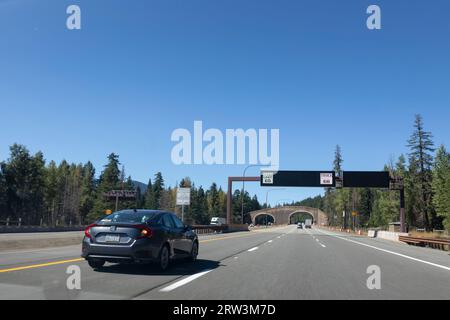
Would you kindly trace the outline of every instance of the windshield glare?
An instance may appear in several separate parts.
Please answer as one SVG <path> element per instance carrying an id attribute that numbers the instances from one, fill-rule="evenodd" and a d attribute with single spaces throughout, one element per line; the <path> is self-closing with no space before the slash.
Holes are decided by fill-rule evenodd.
<path id="1" fill-rule="evenodd" d="M 154 218 L 156 215 L 155 213 L 145 212 L 122 211 L 118 211 L 111 214 L 102 219 L 101 222 L 125 223 L 146 223 Z"/>

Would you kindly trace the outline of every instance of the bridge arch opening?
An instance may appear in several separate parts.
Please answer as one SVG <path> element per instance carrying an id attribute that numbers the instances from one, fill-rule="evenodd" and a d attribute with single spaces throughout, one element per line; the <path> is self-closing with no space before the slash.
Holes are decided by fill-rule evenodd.
<path id="1" fill-rule="evenodd" d="M 299 211 L 297 212 L 293 212 L 289 217 L 289 224 L 296 224 L 300 222 L 300 223 L 304 223 L 306 219 L 311 219 L 314 225 L 315 221 L 316 222 L 314 218 L 313 214 L 312 214 L 308 212 Z"/>
<path id="2" fill-rule="evenodd" d="M 254 224 L 257 225 L 264 225 L 275 224 L 275 217 L 272 215 L 267 213 L 263 213 L 258 215 L 254 218 Z"/>

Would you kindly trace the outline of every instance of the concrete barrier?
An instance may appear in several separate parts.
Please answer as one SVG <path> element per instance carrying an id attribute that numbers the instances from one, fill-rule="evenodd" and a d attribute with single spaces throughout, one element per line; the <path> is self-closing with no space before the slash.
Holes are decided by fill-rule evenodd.
<path id="1" fill-rule="evenodd" d="M 51 232 L 58 232 L 79 231 L 83 231 L 87 227 L 83 226 L 69 226 L 51 227 L 31 226 L 0 226 L 0 234 L 11 233 L 35 233 L 44 232 L 42 233 Z"/>
<path id="2" fill-rule="evenodd" d="M 410 234 L 406 233 L 402 233 L 385 231 L 378 231 L 376 235 L 377 238 L 379 238 L 394 241 L 399 242 L 399 237 L 402 236 L 407 236 Z"/>
<path id="3" fill-rule="evenodd" d="M 228 232 L 236 232 L 249 231 L 249 226 L 246 224 L 230 224 L 232 225 L 228 225 L 227 233 Z"/>

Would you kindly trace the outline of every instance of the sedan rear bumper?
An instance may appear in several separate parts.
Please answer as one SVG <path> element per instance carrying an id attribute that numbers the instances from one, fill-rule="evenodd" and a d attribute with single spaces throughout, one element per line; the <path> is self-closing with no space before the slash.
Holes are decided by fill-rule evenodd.
<path id="1" fill-rule="evenodd" d="M 157 261 L 159 254 L 160 248 L 153 243 L 148 239 L 143 239 L 135 240 L 129 245 L 104 244 L 100 244 L 92 242 L 91 239 L 84 237 L 82 245 L 82 257 L 86 259 L 101 259 L 110 262 L 148 262 Z"/>

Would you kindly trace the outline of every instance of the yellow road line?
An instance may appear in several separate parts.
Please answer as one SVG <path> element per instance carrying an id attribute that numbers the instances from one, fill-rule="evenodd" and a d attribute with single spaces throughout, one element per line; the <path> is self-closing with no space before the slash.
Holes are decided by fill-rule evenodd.
<path id="1" fill-rule="evenodd" d="M 0 273 L 4 273 L 9 272 L 25 270 L 44 267 L 63 264 L 75 262 L 79 262 L 85 260 L 82 258 L 76 258 L 78 259 L 63 260 L 45 263 L 32 265 L 17 267 L 6 269 L 0 269 Z M 253 235 L 255 235 L 255 233 L 251 233 L 243 235 L 216 238 L 205 240 L 201 240 L 200 243 L 206 243 L 221 240 L 238 238 L 247 237 Z"/>
<path id="2" fill-rule="evenodd" d="M 17 271 L 31 269 L 44 267 L 56 265 L 70 263 L 75 262 L 79 262 L 85 260 L 82 258 L 76 258 L 78 259 L 63 260 L 45 263 L 32 265 L 17 267 L 6 269 L 0 269 L 0 273 L 3 273 Z"/>

